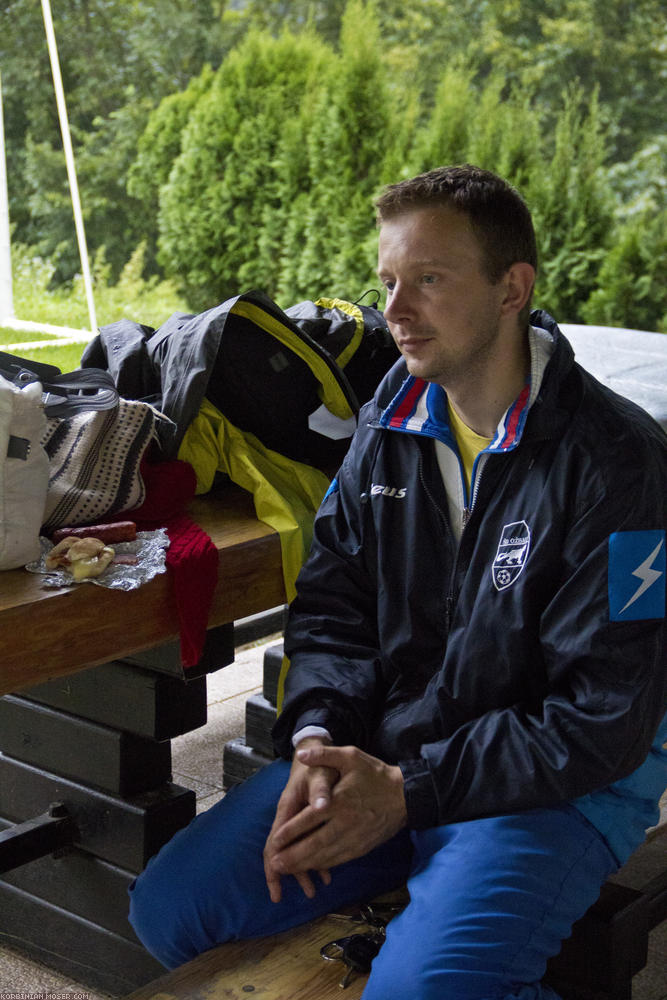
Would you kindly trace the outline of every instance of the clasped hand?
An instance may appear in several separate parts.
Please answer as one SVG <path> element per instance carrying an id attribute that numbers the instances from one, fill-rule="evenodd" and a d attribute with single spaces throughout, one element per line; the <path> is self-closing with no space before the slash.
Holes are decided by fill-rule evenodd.
<path id="1" fill-rule="evenodd" d="M 365 854 L 397 833 L 406 823 L 407 815 L 403 790 L 403 778 L 399 767 L 388 765 L 354 747 L 336 747 L 327 745 L 318 737 L 311 737 L 301 743 L 295 754 L 289 779 L 277 806 L 275 818 L 264 849 L 265 876 L 272 901 L 277 902 L 281 899 L 281 876 L 294 875 L 306 896 L 313 898 L 316 890 L 309 872 L 318 872 L 325 885 L 331 882 L 330 868 Z"/>

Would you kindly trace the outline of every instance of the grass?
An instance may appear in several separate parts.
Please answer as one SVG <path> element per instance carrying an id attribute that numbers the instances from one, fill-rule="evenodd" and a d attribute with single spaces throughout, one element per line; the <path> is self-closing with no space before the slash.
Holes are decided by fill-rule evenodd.
<path id="1" fill-rule="evenodd" d="M 52 346 L 18 352 L 14 351 L 10 352 L 26 360 L 39 361 L 57 366 L 63 372 L 73 371 L 80 367 L 80 363 L 85 344 L 80 344 L 59 346 L 56 342 Z M 4 341 L 3 331 L 0 330 L 0 335 Z M 0 350 L 5 350 L 4 346 L 0 345 Z"/>
<path id="2" fill-rule="evenodd" d="M 47 333 L 39 333 L 20 331 L 7 327 L 0 327 L 0 343 L 5 344 L 16 344 L 26 342 L 33 342 L 37 340 L 48 340 L 57 343 L 59 339 L 57 336 Z"/>
<path id="3" fill-rule="evenodd" d="M 141 245 L 132 255 L 115 285 L 109 285 L 109 269 L 100 253 L 93 266 L 94 293 L 98 325 L 106 325 L 124 317 L 154 328 L 159 327 L 172 313 L 188 311 L 173 282 L 142 278 L 145 248 Z M 15 315 L 23 320 L 82 330 L 90 327 L 84 288 L 80 278 L 75 279 L 71 286 L 51 286 L 54 268 L 50 261 L 35 256 L 29 247 L 13 244 L 12 249 L 13 297 Z M 79 367 L 85 343 L 62 345 L 58 336 L 46 332 L 20 331 L 0 326 L 0 350 L 5 350 L 7 345 L 49 341 L 49 346 L 24 350 L 17 347 L 10 352 L 28 360 L 37 360 L 56 365 L 63 371 L 70 371 Z"/>
<path id="4" fill-rule="evenodd" d="M 75 370 L 80 367 L 81 357 L 85 348 L 86 343 L 68 344 L 62 344 L 59 337 L 48 333 L 19 331 L 6 327 L 0 327 L 0 350 L 16 355 L 26 360 L 39 361 L 55 365 L 63 372 Z M 49 345 L 40 348 L 22 349 L 21 344 L 33 343 L 37 341 L 50 341 Z"/>

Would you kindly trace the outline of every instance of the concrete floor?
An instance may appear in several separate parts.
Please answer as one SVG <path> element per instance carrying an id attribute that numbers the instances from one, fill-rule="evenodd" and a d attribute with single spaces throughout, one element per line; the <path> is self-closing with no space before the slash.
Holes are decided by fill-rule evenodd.
<path id="1" fill-rule="evenodd" d="M 174 782 L 196 790 L 199 812 L 210 806 L 222 796 L 222 753 L 225 743 L 244 734 L 246 698 L 251 694 L 261 690 L 264 649 L 276 641 L 275 636 L 266 642 L 238 651 L 235 663 L 208 677 L 208 721 L 207 726 L 171 741 Z M 0 1000 L 5 993 L 23 994 L 22 1000 L 54 1000 L 70 994 L 73 1000 L 110 1000 L 107 996 L 91 990 L 86 986 L 64 978 L 46 967 L 22 957 L 18 949 L 0 948 Z M 651 934 L 649 965 L 635 978 L 633 985 L 633 1000 L 667 1000 L 667 922 Z"/>

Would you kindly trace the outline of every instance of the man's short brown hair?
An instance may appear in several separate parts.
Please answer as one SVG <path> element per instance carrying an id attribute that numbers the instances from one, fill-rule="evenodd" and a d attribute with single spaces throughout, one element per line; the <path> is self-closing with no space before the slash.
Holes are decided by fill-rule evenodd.
<path id="1" fill-rule="evenodd" d="M 410 179 L 388 186 L 375 203 L 378 223 L 416 209 L 432 205 L 448 206 L 467 215 L 483 250 L 485 274 L 492 283 L 496 284 L 515 262 L 527 262 L 537 271 L 537 245 L 531 215 L 524 201 L 515 189 L 504 180 L 493 173 L 471 165 L 439 167 Z"/>

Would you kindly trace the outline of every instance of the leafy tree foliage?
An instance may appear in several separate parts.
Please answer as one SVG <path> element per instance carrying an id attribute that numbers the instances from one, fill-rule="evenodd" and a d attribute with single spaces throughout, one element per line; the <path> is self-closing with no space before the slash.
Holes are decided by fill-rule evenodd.
<path id="1" fill-rule="evenodd" d="M 53 10 L 90 248 L 103 256 L 112 282 L 141 241 L 144 272 L 167 275 L 186 292 L 194 309 L 254 284 L 286 303 L 328 291 L 355 297 L 373 278 L 376 237 L 370 202 L 381 185 L 443 162 L 474 161 L 506 175 L 523 191 L 536 217 L 542 261 L 536 299 L 564 321 L 606 322 L 664 329 L 666 309 L 659 277 L 664 274 L 665 136 L 663 115 L 667 29 L 662 0 L 433 0 L 199 0 L 58 0 Z M 7 0 L 0 37 L 11 210 L 16 237 L 51 258 L 53 283 L 69 278 L 78 270 L 70 203 L 40 6 L 35 0 Z"/>
<path id="2" fill-rule="evenodd" d="M 614 242 L 604 259 L 598 275 L 597 287 L 583 305 L 581 311 L 582 321 L 586 323 L 642 329 L 667 331 L 667 284 L 664 277 L 667 272 L 667 210 L 642 220 L 632 219 L 621 226 L 615 235 Z"/>
<path id="3" fill-rule="evenodd" d="M 315 111 L 305 133 L 307 153 L 307 195 L 294 204 L 290 220 L 291 247 L 285 257 L 280 290 L 286 298 L 308 296 L 313 289 L 329 295 L 335 289 L 352 298 L 363 291 L 374 272 L 374 251 L 369 252 L 368 237 L 373 228 L 372 196 L 383 181 L 383 162 L 387 148 L 391 148 L 393 118 L 390 111 L 388 80 L 381 56 L 376 21 L 359 0 L 351 0 L 343 20 L 339 52 L 322 84 Z"/>
<path id="4" fill-rule="evenodd" d="M 430 118 L 416 136 L 413 173 L 439 163 L 472 162 L 503 175 L 523 193 L 534 216 L 541 262 L 536 291 L 537 300 L 564 321 L 575 322 L 581 320 L 581 307 L 596 286 L 597 274 L 613 224 L 613 201 L 610 183 L 602 167 L 606 152 L 606 138 L 595 96 L 586 104 L 581 93 L 574 89 L 562 96 L 553 134 L 544 136 L 543 114 L 524 89 L 517 86 L 506 93 L 505 81 L 494 74 L 480 87 L 474 84 L 472 71 L 457 66 L 444 71 Z"/>
<path id="5" fill-rule="evenodd" d="M 315 30 L 320 37 L 330 43 L 335 44 L 339 36 L 341 21 L 345 10 L 346 0 L 250 0 L 242 5 L 240 13 L 229 11 L 227 15 L 228 20 L 234 19 L 237 25 L 245 24 L 253 30 L 257 30 L 277 36 L 286 28 L 292 32 L 297 32 L 306 28 Z"/>
<path id="6" fill-rule="evenodd" d="M 140 208 L 139 214 L 142 224 L 142 237 L 146 245 L 146 258 L 150 271 L 155 270 L 157 254 L 157 226 L 160 192 L 167 181 L 174 162 L 181 152 L 181 139 L 191 111 L 201 96 L 209 90 L 213 80 L 213 69 L 207 65 L 198 76 L 192 78 L 185 89 L 167 96 L 149 118 L 144 130 L 139 136 L 127 172 L 127 194 Z"/>
<path id="7" fill-rule="evenodd" d="M 474 68 L 478 81 L 495 74 L 511 84 L 527 88 L 545 110 L 559 108 L 562 88 L 567 82 L 578 84 L 586 94 L 597 90 L 601 106 L 608 110 L 614 127 L 609 139 L 614 156 L 625 159 L 664 127 L 663 102 L 656 99 L 667 79 L 665 56 L 667 33 L 664 0 L 533 0 L 529 3 L 510 0 L 413 0 L 408 5 L 396 0 L 386 0 L 378 5 L 382 36 L 390 47 L 390 59 L 400 53 L 405 65 L 419 75 L 426 102 L 445 65 L 457 56 L 464 56 Z"/>
<path id="8" fill-rule="evenodd" d="M 557 118 L 553 146 L 529 179 L 527 194 L 531 202 L 539 244 L 541 263 L 536 293 L 541 302 L 564 322 L 580 322 L 582 306 L 596 286 L 598 271 L 612 233 L 613 221 L 613 206 L 610 186 L 603 167 L 606 152 L 604 131 L 599 119 L 598 101 L 594 96 L 585 108 L 580 92 L 573 90 L 566 94 L 563 107 Z"/>
<path id="9" fill-rule="evenodd" d="M 160 198 L 160 256 L 167 270 L 178 274 L 193 303 L 204 306 L 242 288 L 258 284 L 273 291 L 274 248 L 264 229 L 275 215 L 279 217 L 291 193 L 279 181 L 276 157 L 284 153 L 283 127 L 297 117 L 303 97 L 317 85 L 330 52 L 311 32 L 296 36 L 284 32 L 278 39 L 253 31 L 222 64 L 208 89 L 194 105 L 183 132 L 181 148 Z"/>
<path id="10" fill-rule="evenodd" d="M 104 244 L 115 275 L 132 253 L 140 237 L 138 204 L 127 197 L 125 183 L 139 136 L 144 132 L 149 112 L 162 97 L 184 87 L 193 75 L 198 75 L 206 61 L 221 61 L 225 50 L 221 31 L 225 3 L 203 0 L 193 4 L 178 0 L 162 0 L 158 3 L 139 3 L 134 0 L 60 0 L 52 5 L 54 25 L 86 221 L 88 242 L 93 251 Z M 33 245 L 56 261 L 55 281 L 70 277 L 77 268 L 72 217 L 61 136 L 41 8 L 35 0 L 12 0 L 4 5 L 0 46 L 11 215 L 18 239 Z"/>
<path id="11" fill-rule="evenodd" d="M 161 258 L 169 274 L 179 274 L 190 300 L 201 307 L 254 284 L 287 301 L 342 289 L 353 297 L 363 292 L 374 274 L 375 247 L 372 196 L 387 179 L 384 163 L 396 158 L 396 139 L 403 136 L 400 128 L 394 133 L 388 73 L 382 59 L 376 20 L 360 0 L 350 0 L 343 22 L 338 50 L 334 52 L 308 30 L 297 35 L 285 32 L 276 39 L 254 30 L 219 69 L 211 86 L 190 109 L 178 154 L 166 184 L 161 188 L 159 217 Z M 165 102 L 160 110 L 168 135 L 170 118 Z"/>
<path id="12" fill-rule="evenodd" d="M 185 89 L 165 97 L 151 116 L 138 141 L 135 157 L 129 170 L 127 187 L 130 194 L 137 199 L 141 199 L 151 212 L 157 214 L 159 203 L 159 191 L 166 182 L 174 161 L 181 152 L 181 139 L 191 111 L 201 96 L 208 91 L 212 83 L 214 73 L 208 64 L 203 69 L 200 75 L 192 77 Z"/>

